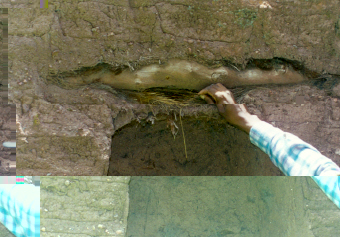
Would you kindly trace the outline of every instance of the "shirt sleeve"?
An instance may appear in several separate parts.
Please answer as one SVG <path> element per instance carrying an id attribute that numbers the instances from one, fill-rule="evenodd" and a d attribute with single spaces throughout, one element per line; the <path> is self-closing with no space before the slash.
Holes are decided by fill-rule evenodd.
<path id="1" fill-rule="evenodd" d="M 326 195 L 327 195 L 330 200 L 332 200 L 335 205 L 337 205 L 338 208 L 340 208 L 340 177 L 336 176 L 313 176 L 312 178 Z"/>
<path id="2" fill-rule="evenodd" d="M 24 237 L 28 236 L 33 237 L 40 237 L 40 188 L 30 184 L 17 184 L 13 185 L 7 184 L 0 184 L 0 222 L 2 222 L 4 226 L 16 236 L 19 237 Z"/>
<path id="3" fill-rule="evenodd" d="M 340 175 L 340 168 L 331 160 L 320 153 L 316 148 L 300 139 L 296 136 L 290 133 L 284 132 L 268 123 L 263 121 L 262 121 L 255 124 L 251 129 L 249 134 L 251 143 L 259 147 L 264 152 L 268 154 L 273 163 L 286 175 L 291 176 L 323 176 Z"/>

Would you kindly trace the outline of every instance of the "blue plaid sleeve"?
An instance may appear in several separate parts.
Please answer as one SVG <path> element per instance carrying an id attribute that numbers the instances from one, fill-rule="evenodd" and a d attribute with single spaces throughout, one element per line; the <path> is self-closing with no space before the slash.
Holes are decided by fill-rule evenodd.
<path id="1" fill-rule="evenodd" d="M 286 175 L 293 176 L 317 176 L 324 175 L 322 176 L 340 175 L 340 168 L 331 160 L 323 155 L 315 148 L 309 144 L 303 141 L 294 135 L 283 131 L 266 122 L 262 121 L 255 124 L 251 129 L 249 134 L 251 143 L 259 147 L 264 152 L 268 154 L 273 163 Z"/>
<path id="2" fill-rule="evenodd" d="M 0 187 L 0 220 L 3 225 L 17 237 L 40 237 L 40 188 L 30 184 L 17 184 L 13 185 L 7 184 L 2 184 Z"/>
<path id="3" fill-rule="evenodd" d="M 336 176 L 313 176 L 312 178 L 318 185 L 322 190 L 328 197 L 331 200 L 336 204 L 339 209 L 340 207 L 340 177 Z"/>

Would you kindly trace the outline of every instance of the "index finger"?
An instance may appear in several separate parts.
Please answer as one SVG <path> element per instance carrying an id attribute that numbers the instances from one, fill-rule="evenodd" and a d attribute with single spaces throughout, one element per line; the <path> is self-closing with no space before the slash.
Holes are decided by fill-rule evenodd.
<path id="1" fill-rule="evenodd" d="M 208 102 L 206 103 L 213 104 L 211 103 L 216 103 L 216 99 L 214 95 L 214 93 L 210 92 L 212 91 L 207 89 L 208 87 L 203 89 L 197 94 L 202 95 L 203 95 L 205 100 Z"/>
<path id="2" fill-rule="evenodd" d="M 215 103 L 213 99 L 214 98 L 209 97 L 211 96 L 205 95 L 201 95 L 201 99 L 203 97 L 204 100 L 209 104 L 214 104 Z"/>
<path id="3" fill-rule="evenodd" d="M 210 90 L 206 89 L 209 87 L 207 87 L 203 89 L 197 94 L 202 95 L 207 94 L 213 97 L 213 95 Z"/>

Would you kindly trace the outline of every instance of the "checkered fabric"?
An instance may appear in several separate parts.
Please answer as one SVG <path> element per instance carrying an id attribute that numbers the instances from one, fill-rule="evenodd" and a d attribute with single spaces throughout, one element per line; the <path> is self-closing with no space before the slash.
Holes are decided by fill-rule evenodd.
<path id="1" fill-rule="evenodd" d="M 294 176 L 298 176 L 302 175 L 307 176 L 312 176 L 312 178 L 326 195 L 340 208 L 340 176 L 340 168 L 331 160 L 320 153 L 317 149 L 293 135 L 276 128 L 268 123 L 262 121 L 262 122 L 257 123 L 250 129 L 250 141 L 257 146 L 268 155 L 272 161 L 285 175 Z"/>
<path id="2" fill-rule="evenodd" d="M 17 237 L 40 237 L 40 188 L 30 184 L 0 184 L 0 222 L 10 231 Z"/>
<path id="3" fill-rule="evenodd" d="M 340 208 L 340 177 L 336 176 L 313 176 L 312 178 L 318 185 L 322 190 L 328 197 L 330 199 Z"/>
<path id="4" fill-rule="evenodd" d="M 283 131 L 266 122 L 262 121 L 255 124 L 251 129 L 249 134 L 251 143 L 259 147 L 264 152 L 268 154 L 273 163 L 286 175 L 291 176 L 329 176 L 340 175 L 340 168 L 331 160 L 323 155 L 315 148 L 309 144 L 303 141 L 294 135 Z"/>

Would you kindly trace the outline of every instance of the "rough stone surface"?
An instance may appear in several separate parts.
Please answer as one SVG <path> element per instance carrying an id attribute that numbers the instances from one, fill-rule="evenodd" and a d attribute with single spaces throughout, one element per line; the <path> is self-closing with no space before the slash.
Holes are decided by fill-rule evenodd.
<path id="1" fill-rule="evenodd" d="M 127 219 L 129 204 L 128 184 L 130 179 L 129 177 L 41 177 L 41 236 L 50 237 L 64 236 L 68 237 L 75 236 L 83 237 L 94 236 L 125 236 L 127 224 Z"/>
<path id="2" fill-rule="evenodd" d="M 339 2 L 335 0 L 329 1 L 268 1 L 272 8 L 260 8 L 261 1 L 229 1 L 225 2 L 217 1 L 210 1 L 206 2 L 189 0 L 185 1 L 128 1 L 124 1 L 103 1 L 99 2 L 87 1 L 54 1 L 49 4 L 49 9 L 42 10 L 34 8 L 26 9 L 10 9 L 10 28 L 12 57 L 20 52 L 20 48 L 26 47 L 25 54 L 31 57 L 20 57 L 21 63 L 39 65 L 38 60 L 46 59 L 50 67 L 39 67 L 40 76 L 46 76 L 49 71 L 67 71 L 84 66 L 93 66 L 100 61 L 111 63 L 139 62 L 139 64 L 149 64 L 148 57 L 163 61 L 173 58 L 190 58 L 194 61 L 207 61 L 206 54 L 212 54 L 216 60 L 227 58 L 242 65 L 249 58 L 266 58 L 280 57 L 304 62 L 308 68 L 321 72 L 325 70 L 329 73 L 339 73 L 339 41 L 338 18 Z M 21 45 L 17 50 L 13 49 L 13 45 Z M 19 76 L 16 81 L 21 81 Z"/>
<path id="3" fill-rule="evenodd" d="M 340 58 L 340 31 L 339 0 L 290 1 L 198 1 L 190 0 L 144 1 L 140 0 L 108 1 L 72 1 L 62 0 L 50 2 L 48 9 L 40 9 L 35 1 L 2 1 L 0 7 L 9 7 L 9 66 L 10 102 L 18 104 L 18 175 L 45 175 L 49 173 L 53 175 L 102 175 L 107 173 L 111 142 L 111 137 L 117 129 L 135 120 L 136 115 L 129 100 L 117 92 L 107 93 L 111 90 L 104 86 L 93 89 L 91 85 L 75 90 L 61 90 L 78 81 L 61 80 L 64 74 L 80 69 L 87 69 L 91 77 L 91 70 L 95 71 L 97 63 L 104 63 L 121 69 L 134 71 L 150 64 L 163 64 L 173 59 L 194 62 L 213 68 L 224 66 L 243 71 L 252 59 L 284 59 L 301 69 L 309 70 L 316 75 L 321 73 L 340 74 L 339 64 Z M 297 100 L 296 95 L 305 96 L 301 91 L 295 94 L 294 90 L 301 88 L 297 86 L 267 96 L 268 89 L 257 90 L 257 97 L 249 94 L 243 100 L 253 106 L 252 112 L 260 114 L 263 119 L 283 128 L 291 128 L 295 135 L 305 138 L 339 164 L 338 130 L 339 126 L 339 109 L 338 104 L 339 90 L 337 85 L 328 93 L 322 88 L 305 88 L 307 102 L 302 106 L 290 104 Z M 52 84 L 47 79 L 52 76 L 59 79 Z M 280 101 L 289 105 L 274 105 Z M 314 92 L 317 96 L 311 97 Z"/>
<path id="4" fill-rule="evenodd" d="M 37 101 L 37 103 L 29 105 L 25 112 L 18 107 L 17 112 L 18 120 L 17 124 L 18 138 L 17 150 L 18 154 L 18 163 L 17 172 L 21 174 L 30 175 L 68 175 L 72 174 L 83 175 L 107 175 L 108 163 L 110 155 L 110 147 L 111 137 L 113 133 L 113 127 L 109 108 L 105 105 L 60 105 Z"/>
<path id="5" fill-rule="evenodd" d="M 194 177 L 132 177 L 130 184 L 130 204 L 127 236 L 131 237 L 144 236 L 179 236 L 183 237 L 190 236 L 237 236 L 244 237 L 248 236 L 307 237 L 338 236 L 340 231 L 338 224 L 340 218 L 338 209 L 317 186 L 311 178 L 307 177 Z"/>
<path id="6" fill-rule="evenodd" d="M 3 0 L 0 6 L 4 8 L 36 8 L 40 7 L 40 6 L 39 2 L 32 0 L 14 0 L 16 1 L 10 0 Z"/>
<path id="7" fill-rule="evenodd" d="M 338 1 L 267 1 L 272 8 L 261 8 L 258 1 L 225 2 L 217 1 L 208 2 L 196 1 L 173 1 L 161 2 L 129 1 L 104 1 L 100 2 L 84 1 L 55 1 L 49 4 L 49 9 L 30 8 L 26 9 L 13 8 L 9 10 L 10 76 L 12 89 L 10 98 L 18 103 L 30 103 L 24 100 L 24 96 L 32 97 L 41 96 L 40 83 L 47 75 L 74 70 L 83 67 L 90 67 L 102 62 L 135 67 L 161 61 L 165 62 L 172 58 L 187 59 L 205 64 L 217 64 L 214 62 L 225 58 L 236 64 L 245 64 L 249 58 L 260 58 L 267 59 L 278 57 L 299 61 L 312 71 L 340 74 L 339 67 L 340 54 L 339 15 L 337 11 L 340 7 Z M 20 2 L 12 3 L 12 7 L 20 6 Z"/>
<path id="8" fill-rule="evenodd" d="M 305 217 L 309 223 L 309 228 L 315 237 L 330 236 L 338 236 L 340 233 L 340 229 L 338 225 L 340 218 L 339 210 L 324 194 L 315 183 L 311 179 L 307 178 L 303 183 L 302 187 L 304 200 L 304 209 Z"/>

